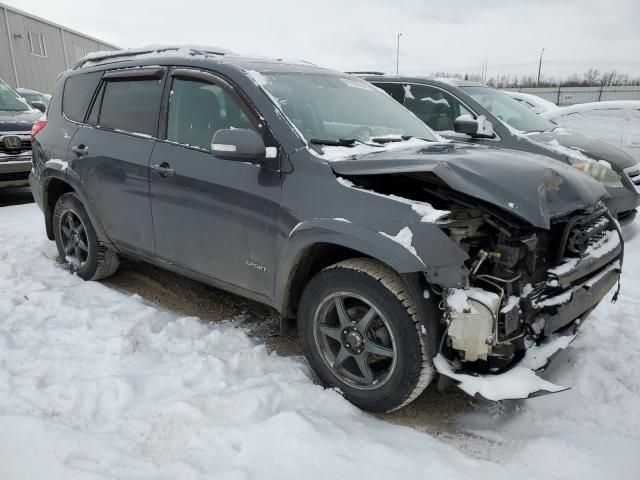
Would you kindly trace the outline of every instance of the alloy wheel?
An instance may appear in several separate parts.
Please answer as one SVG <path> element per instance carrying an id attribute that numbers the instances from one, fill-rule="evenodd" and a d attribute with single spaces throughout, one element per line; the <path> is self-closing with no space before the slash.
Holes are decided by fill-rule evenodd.
<path id="1" fill-rule="evenodd" d="M 60 236 L 65 254 L 65 260 L 77 268 L 81 268 L 86 264 L 89 254 L 89 244 L 85 225 L 77 214 L 71 210 L 67 210 L 62 214 L 60 222 Z"/>
<path id="2" fill-rule="evenodd" d="M 338 292 L 326 297 L 319 305 L 314 316 L 314 334 L 316 345 L 325 363 L 336 377 L 352 387 L 365 390 L 378 388 L 388 381 L 396 367 L 396 342 L 389 323 L 381 312 L 373 303 L 361 296 L 352 292 Z"/>

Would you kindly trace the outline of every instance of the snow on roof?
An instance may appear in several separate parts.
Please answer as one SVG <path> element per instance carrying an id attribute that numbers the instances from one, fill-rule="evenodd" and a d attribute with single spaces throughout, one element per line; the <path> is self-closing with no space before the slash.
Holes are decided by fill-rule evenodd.
<path id="1" fill-rule="evenodd" d="M 219 47 L 187 45 L 174 46 L 170 45 L 151 45 L 143 47 L 128 49 L 109 51 L 91 52 L 81 59 L 75 68 L 91 66 L 99 63 L 105 60 L 115 59 L 119 57 L 127 57 L 144 58 L 148 56 L 187 56 L 212 54 L 215 55 L 223 55 L 232 54 L 231 50 L 225 48 Z"/>

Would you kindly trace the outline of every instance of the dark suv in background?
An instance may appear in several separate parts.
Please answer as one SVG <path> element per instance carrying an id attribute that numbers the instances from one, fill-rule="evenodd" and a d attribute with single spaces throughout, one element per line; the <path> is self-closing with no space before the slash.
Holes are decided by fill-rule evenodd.
<path id="1" fill-rule="evenodd" d="M 92 57 L 61 76 L 48 111 L 48 124 L 34 134 L 33 194 L 44 215 L 47 236 L 55 241 L 64 265 L 83 279 L 101 279 L 115 272 L 122 257 L 148 262 L 267 304 L 281 312 L 283 325 L 295 321 L 305 356 L 323 384 L 339 388 L 350 401 L 368 411 L 386 411 L 402 407 L 419 395 L 438 371 L 455 379 L 466 392 L 491 398 L 520 397 L 561 389 L 531 374 L 502 397 L 484 383 L 519 365 L 526 349 L 545 343 L 556 332 L 574 331 L 577 319 L 592 310 L 620 278 L 622 243 L 616 223 L 601 202 L 608 194 L 598 182 L 566 165 L 534 155 L 467 144 L 444 143 L 423 123 L 390 97 L 359 78 L 310 65 L 169 47 L 158 51 L 118 52 Z M 557 350 L 553 345 L 538 352 L 538 358 Z"/>
<path id="2" fill-rule="evenodd" d="M 42 112 L 31 107 L 18 93 L 5 83 L 0 80 L 0 188 L 12 186 L 23 186 L 28 185 L 28 176 L 31 169 L 31 130 L 38 119 L 42 116 Z"/>
<path id="3" fill-rule="evenodd" d="M 410 110 L 431 128 L 446 138 L 504 148 L 516 149 L 547 156 L 570 164 L 597 179 L 606 187 L 611 197 L 606 203 L 622 224 L 632 222 L 636 215 L 636 208 L 640 203 L 640 164 L 624 151 L 600 141 L 590 138 L 560 127 L 535 113 L 505 93 L 480 83 L 452 78 L 434 78 L 414 76 L 398 76 L 378 74 L 361 74 L 360 76 L 388 92 L 391 96 Z"/>

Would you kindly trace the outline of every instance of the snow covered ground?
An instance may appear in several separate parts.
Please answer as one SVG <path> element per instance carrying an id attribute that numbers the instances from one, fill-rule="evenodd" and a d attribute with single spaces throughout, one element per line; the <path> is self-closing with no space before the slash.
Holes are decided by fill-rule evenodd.
<path id="1" fill-rule="evenodd" d="M 357 410 L 335 393 L 315 385 L 303 360 L 274 355 L 233 322 L 205 324 L 193 317 L 182 317 L 133 295 L 122 294 L 99 283 L 81 281 L 56 265 L 54 244 L 46 239 L 40 212 L 34 204 L 0 208 L 0 480 L 29 479 L 298 479 L 357 478 L 372 479 L 595 479 L 638 480 L 640 474 L 640 330 L 638 286 L 640 282 L 640 235 L 628 241 L 622 294 L 617 304 L 603 303 L 585 324 L 579 337 L 548 371 L 551 381 L 574 387 L 567 392 L 519 402 L 480 404 L 456 419 L 456 433 L 442 439 L 374 418 Z M 639 227 L 626 231 L 632 237 Z"/>

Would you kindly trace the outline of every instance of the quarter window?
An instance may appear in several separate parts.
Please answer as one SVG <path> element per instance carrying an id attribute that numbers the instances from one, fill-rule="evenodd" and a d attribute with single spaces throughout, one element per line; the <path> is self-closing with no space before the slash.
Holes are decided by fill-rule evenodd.
<path id="1" fill-rule="evenodd" d="M 28 31 L 28 39 L 30 51 L 30 54 L 35 56 L 46 57 L 46 48 L 44 36 L 42 33 L 34 31 Z"/>
<path id="2" fill-rule="evenodd" d="M 218 129 L 239 128 L 255 129 L 235 97 L 218 85 L 196 81 L 179 79 L 175 78 L 173 82 L 169 102 L 167 129 L 167 140 L 180 144 L 209 150 L 215 133 Z"/>
<path id="3" fill-rule="evenodd" d="M 405 100 L 404 105 L 430 127 L 434 130 L 439 131 L 454 131 L 454 120 L 461 115 L 469 115 L 474 116 L 454 97 L 446 93 L 439 89 L 424 85 L 405 85 Z"/>
<path id="4" fill-rule="evenodd" d="M 101 106 L 98 115 L 97 124 L 102 127 L 153 136 L 157 134 L 158 114 L 162 90 L 162 80 L 130 80 L 110 80 L 105 83 Z"/>
<path id="5" fill-rule="evenodd" d="M 88 107 L 102 75 L 101 71 L 92 73 L 75 75 L 68 78 L 65 82 L 63 93 L 63 113 L 69 119 L 76 122 L 83 122 Z"/>

